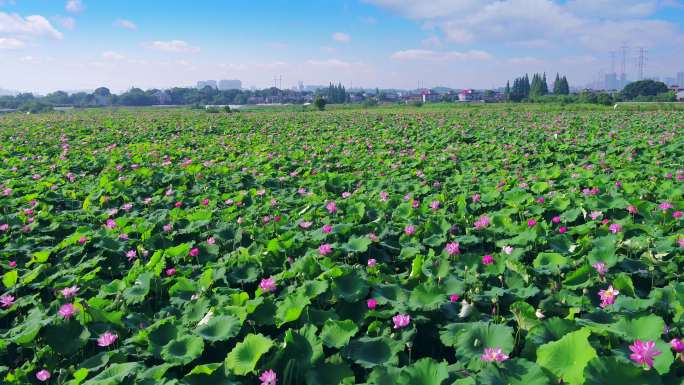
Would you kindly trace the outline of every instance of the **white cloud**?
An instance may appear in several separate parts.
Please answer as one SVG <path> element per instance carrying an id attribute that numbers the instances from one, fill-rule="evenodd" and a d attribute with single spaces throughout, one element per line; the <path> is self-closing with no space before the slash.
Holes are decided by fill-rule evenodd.
<path id="1" fill-rule="evenodd" d="M 528 56 L 526 57 L 515 57 L 507 59 L 507 62 L 511 64 L 515 64 L 534 65 L 538 65 L 543 63 L 543 60 L 533 57 Z"/>
<path id="2" fill-rule="evenodd" d="M 74 13 L 78 13 L 82 12 L 85 8 L 81 0 L 68 0 L 65 6 L 65 9 L 69 12 Z"/>
<path id="3" fill-rule="evenodd" d="M 478 50 L 472 50 L 464 52 L 453 51 L 443 52 L 424 49 L 409 49 L 407 50 L 398 51 L 390 55 L 392 59 L 405 61 L 422 60 L 439 60 L 444 61 L 448 60 L 459 61 L 475 61 L 488 60 L 492 58 L 490 54 L 486 52 Z"/>
<path id="4" fill-rule="evenodd" d="M 17 39 L 11 38 L 0 38 L 0 49 L 5 49 L 10 50 L 23 48 L 25 44 L 24 43 L 23 41 Z"/>
<path id="5" fill-rule="evenodd" d="M 155 50 L 164 52 L 183 53 L 191 53 L 200 51 L 199 47 L 192 46 L 186 42 L 182 40 L 172 40 L 170 41 L 154 41 L 149 44 L 149 47 Z"/>
<path id="6" fill-rule="evenodd" d="M 426 29 L 437 29 L 451 42 L 461 44 L 486 43 L 506 43 L 528 48 L 557 47 L 572 49 L 604 50 L 608 47 L 616 47 L 623 41 L 629 41 L 631 45 L 668 46 L 674 49 L 674 44 L 681 40 L 682 32 L 675 22 L 656 19 L 658 7 L 675 7 L 680 3 L 672 0 L 452 0 L 415 1 L 411 0 L 364 0 L 367 2 L 392 11 L 408 18 L 421 21 Z"/>
<path id="7" fill-rule="evenodd" d="M 333 40 L 337 41 L 338 42 L 346 43 L 350 41 L 351 41 L 351 39 L 350 35 L 345 33 L 339 32 L 335 32 L 332 36 Z"/>
<path id="8" fill-rule="evenodd" d="M 320 60 L 315 60 L 313 59 L 306 61 L 306 64 L 319 67 L 331 68 L 342 69 L 350 68 L 353 64 L 349 62 L 338 59 L 334 59 Z"/>
<path id="9" fill-rule="evenodd" d="M 129 20 L 123 19 L 117 19 L 113 24 L 115 27 L 120 28 L 131 30 L 135 30 L 137 29 L 137 25 L 133 22 Z"/>
<path id="10" fill-rule="evenodd" d="M 75 28 L 75 26 L 76 22 L 74 18 L 70 17 L 65 17 L 57 15 L 52 18 L 56 22 L 63 28 L 71 30 Z"/>
<path id="11" fill-rule="evenodd" d="M 125 55 L 112 51 L 106 51 L 101 54 L 101 58 L 109 60 L 117 61 L 125 59 Z"/>
<path id="12" fill-rule="evenodd" d="M 25 17 L 25 18 L 17 14 L 11 14 L 0 12 L 0 34 L 19 36 L 24 36 L 47 37 L 55 39 L 62 39 L 62 33 L 55 29 L 45 17 L 38 15 L 33 15 Z"/>

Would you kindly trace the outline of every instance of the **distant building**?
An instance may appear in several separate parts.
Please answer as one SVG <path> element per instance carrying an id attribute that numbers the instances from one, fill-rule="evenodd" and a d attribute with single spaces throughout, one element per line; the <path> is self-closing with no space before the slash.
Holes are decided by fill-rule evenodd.
<path id="1" fill-rule="evenodd" d="M 218 83 L 218 89 L 223 91 L 226 90 L 238 90 L 242 89 L 242 82 L 239 80 L 220 80 Z"/>
<path id="2" fill-rule="evenodd" d="M 680 101 L 684 101 L 684 90 L 680 91 L 678 91 L 676 95 L 677 96 L 677 100 Z"/>
<path id="3" fill-rule="evenodd" d="M 677 78 L 676 82 L 678 86 L 683 87 L 684 87 L 684 72 L 678 72 L 677 74 Z"/>
<path id="4" fill-rule="evenodd" d="M 430 102 L 436 102 L 440 101 L 441 97 L 441 95 L 431 90 L 425 90 L 421 93 L 422 101 L 423 103 Z"/>
<path id="5" fill-rule="evenodd" d="M 458 93 L 458 100 L 461 102 L 470 102 L 475 100 L 475 94 L 473 90 L 471 89 L 465 89 Z"/>
<path id="6" fill-rule="evenodd" d="M 208 86 L 212 88 L 217 89 L 217 82 L 214 80 L 207 80 L 205 81 L 198 81 L 197 83 L 197 87 L 198 89 L 202 89 Z"/>

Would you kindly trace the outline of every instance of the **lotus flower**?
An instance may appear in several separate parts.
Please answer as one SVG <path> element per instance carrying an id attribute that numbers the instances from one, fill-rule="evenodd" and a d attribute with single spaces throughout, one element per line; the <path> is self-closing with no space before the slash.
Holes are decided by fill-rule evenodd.
<path id="1" fill-rule="evenodd" d="M 607 268 L 604 262 L 597 262 L 592 265 L 592 266 L 597 272 L 601 277 L 605 276 L 606 272 L 607 272 Z"/>
<path id="2" fill-rule="evenodd" d="M 456 303 L 459 299 L 460 298 L 459 295 L 455 294 L 453 294 L 449 296 L 449 301 L 452 303 Z"/>
<path id="3" fill-rule="evenodd" d="M 48 380 L 51 376 L 50 372 L 44 369 L 36 373 L 36 377 L 39 381 L 44 382 Z"/>
<path id="4" fill-rule="evenodd" d="M 632 360 L 641 365 L 645 365 L 652 369 L 653 366 L 653 358 L 663 353 L 655 348 L 655 341 L 642 341 L 637 339 L 629 348 L 633 353 L 629 356 Z"/>
<path id="5" fill-rule="evenodd" d="M 277 378 L 276 373 L 272 370 L 269 369 L 261 374 L 259 378 L 260 382 L 261 380 L 261 385 L 276 385 Z"/>
<path id="6" fill-rule="evenodd" d="M 677 338 L 675 338 L 670 341 L 670 344 L 673 350 L 678 353 L 684 351 L 684 342 L 681 340 Z"/>
<path id="7" fill-rule="evenodd" d="M 415 226 L 413 225 L 407 225 L 404 230 L 405 234 L 408 236 L 410 236 L 414 234 L 415 232 Z"/>
<path id="8" fill-rule="evenodd" d="M 14 296 L 7 294 L 0 296 L 0 307 L 4 308 L 8 308 L 12 306 L 14 304 L 15 298 Z"/>
<path id="9" fill-rule="evenodd" d="M 192 248 L 189 252 L 189 256 L 193 257 L 197 257 L 198 256 L 200 251 L 199 250 L 198 248 Z"/>
<path id="10" fill-rule="evenodd" d="M 65 319 L 69 319 L 79 312 L 77 307 L 75 307 L 72 303 L 68 303 L 61 306 L 58 312 L 58 314 L 64 318 Z"/>
<path id="11" fill-rule="evenodd" d="M 98 337 L 97 342 L 98 346 L 102 347 L 106 347 L 111 345 L 116 342 L 117 338 L 118 340 L 118 335 L 115 334 L 108 331 Z"/>
<path id="12" fill-rule="evenodd" d="M 503 353 L 501 348 L 497 347 L 498 348 L 484 348 L 484 352 L 481 356 L 481 360 L 485 362 L 502 362 L 508 359 L 510 357 Z"/>
<path id="13" fill-rule="evenodd" d="M 377 307 L 377 300 L 372 298 L 367 300 L 367 305 L 368 309 L 373 310 Z"/>
<path id="14" fill-rule="evenodd" d="M 446 250 L 448 255 L 453 255 L 460 254 L 459 243 L 457 242 L 450 242 L 452 243 L 447 243 L 445 250 Z"/>
<path id="15" fill-rule="evenodd" d="M 482 258 L 482 264 L 486 265 L 490 265 L 494 263 L 494 259 L 492 255 L 484 255 Z"/>
<path id="16" fill-rule="evenodd" d="M 330 214 L 334 213 L 337 211 L 337 207 L 335 202 L 334 201 L 330 201 L 326 206 L 326 208 Z"/>
<path id="17" fill-rule="evenodd" d="M 392 318 L 394 325 L 394 329 L 400 329 L 404 328 L 408 326 L 410 322 L 410 315 L 406 314 L 397 314 Z"/>
<path id="18" fill-rule="evenodd" d="M 375 259 L 372 258 L 367 261 L 367 266 L 370 267 L 375 267 L 377 263 L 376 259 Z"/>
<path id="19" fill-rule="evenodd" d="M 260 281 L 259 287 L 262 291 L 268 293 L 276 290 L 276 283 L 274 278 L 272 277 L 268 277 L 270 278 L 265 278 Z"/>
<path id="20" fill-rule="evenodd" d="M 332 251 L 332 246 L 329 244 L 323 244 L 319 246 L 318 250 L 320 254 L 325 256 L 326 255 L 330 254 Z"/>
<path id="21" fill-rule="evenodd" d="M 600 290 L 598 294 L 599 294 L 601 301 L 600 308 L 604 308 L 610 305 L 614 304 L 616 298 L 619 294 L 619 291 L 615 290 L 611 284 L 608 289 L 604 290 Z"/>
<path id="22" fill-rule="evenodd" d="M 79 287 L 74 285 L 74 286 L 63 288 L 60 292 L 65 299 L 68 299 L 74 297 L 78 293 L 80 289 Z"/>

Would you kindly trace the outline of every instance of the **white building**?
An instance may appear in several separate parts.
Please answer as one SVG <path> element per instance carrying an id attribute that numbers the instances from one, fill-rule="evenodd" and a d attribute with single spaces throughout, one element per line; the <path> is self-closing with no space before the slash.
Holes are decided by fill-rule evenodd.
<path id="1" fill-rule="evenodd" d="M 202 89 L 208 86 L 213 88 L 215 89 L 219 88 L 217 86 L 217 82 L 214 80 L 207 80 L 205 81 L 198 81 L 197 83 L 197 87 L 198 89 Z"/>
<path id="2" fill-rule="evenodd" d="M 218 89 L 223 91 L 224 90 L 238 90 L 242 89 L 242 82 L 239 80 L 220 80 L 218 83 Z"/>
<path id="3" fill-rule="evenodd" d="M 676 95 L 677 95 L 677 100 L 680 101 L 684 101 L 684 90 L 680 90 L 682 91 L 678 91 Z"/>

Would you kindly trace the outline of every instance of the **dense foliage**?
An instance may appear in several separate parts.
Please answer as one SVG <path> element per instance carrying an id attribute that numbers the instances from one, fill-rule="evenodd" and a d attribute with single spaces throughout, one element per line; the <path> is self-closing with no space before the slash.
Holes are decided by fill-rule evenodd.
<path id="1" fill-rule="evenodd" d="M 484 109 L 235 114 L 208 114 L 197 111 L 80 112 L 72 115 L 0 116 L 0 377 L 5 384 L 47 383 L 77 385 L 134 384 L 409 384 L 413 385 L 524 384 L 682 384 L 684 372 L 680 351 L 684 350 L 684 284 L 680 280 L 684 248 L 684 178 L 683 113 L 497 111 Z"/>

